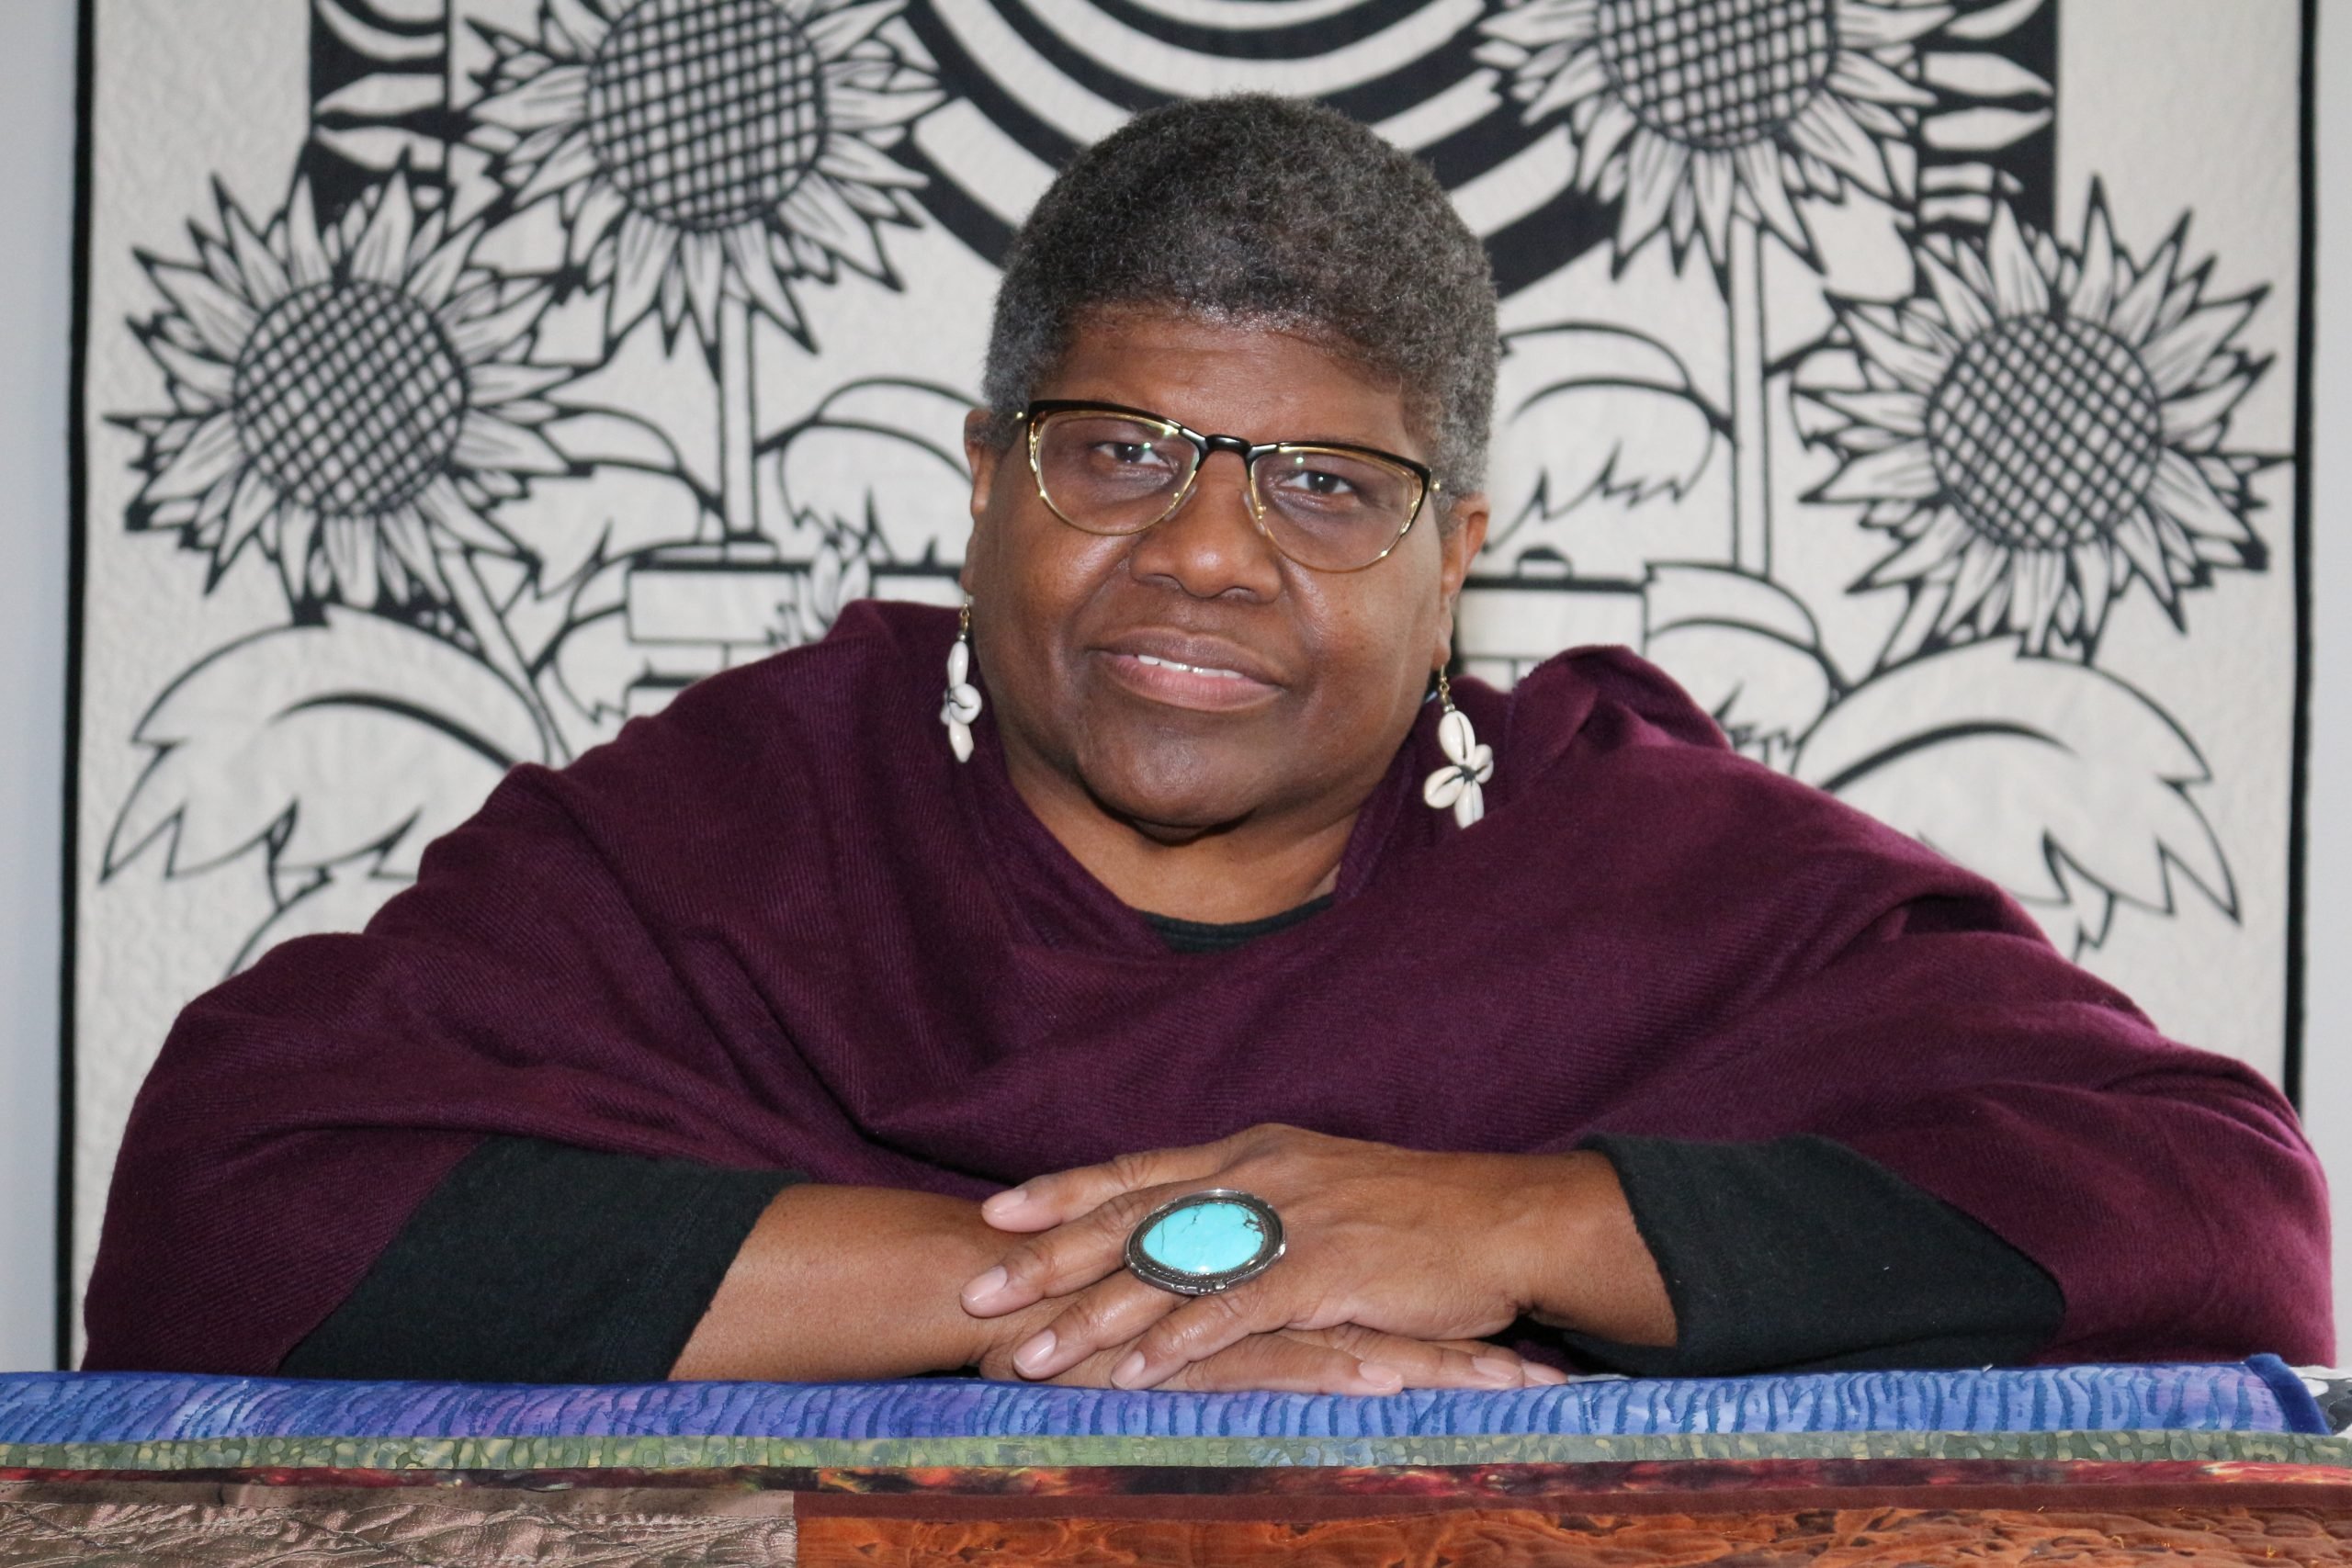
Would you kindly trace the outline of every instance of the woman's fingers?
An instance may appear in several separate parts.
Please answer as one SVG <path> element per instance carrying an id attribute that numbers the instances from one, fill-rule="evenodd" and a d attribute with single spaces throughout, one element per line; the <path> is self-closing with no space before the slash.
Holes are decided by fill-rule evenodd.
<path id="1" fill-rule="evenodd" d="M 1566 1373 L 1525 1359 L 1507 1348 L 1477 1340 L 1432 1342 L 1389 1335 L 1351 1325 L 1331 1330 L 1306 1331 L 1310 1337 L 1328 1337 L 1335 1347 L 1361 1359 L 1396 1368 L 1409 1387 L 1505 1389 L 1566 1382 Z"/>
<path id="2" fill-rule="evenodd" d="M 1371 1396 L 1395 1393 L 1408 1383 L 1403 1372 L 1383 1362 L 1367 1361 L 1348 1351 L 1305 1337 L 1268 1334 L 1246 1340 L 1216 1357 L 1183 1367 L 1164 1387 L 1203 1393 L 1262 1391 Z"/>
<path id="3" fill-rule="evenodd" d="M 1070 1294 L 1123 1269 L 1125 1239 L 1136 1223 L 1176 1192 L 1167 1189 L 1151 1188 L 1115 1194 L 1079 1217 L 1011 1248 L 998 1265 L 967 1282 L 960 1295 L 965 1310 L 976 1316 L 991 1317 L 1022 1308 L 1046 1297 Z"/>
<path id="4" fill-rule="evenodd" d="M 1038 1177 L 994 1195 L 981 1204 L 983 1219 L 998 1229 L 1018 1232 L 1039 1232 L 1067 1223 L 1128 1191 L 1202 1179 L 1222 1168 L 1226 1158 L 1223 1143 L 1125 1155 L 1105 1163 Z"/>
<path id="5" fill-rule="evenodd" d="M 1122 1273 L 1081 1292 L 1045 1327 L 1014 1348 L 1012 1359 L 1015 1370 L 1029 1379 L 1053 1378 L 1109 1348 L 1126 1346 L 1186 1300 Z"/>
<path id="6" fill-rule="evenodd" d="M 1136 1389 L 1158 1386 L 1187 1364 L 1201 1362 L 1255 1335 L 1298 1327 L 1315 1327 L 1302 1309 L 1272 1276 L 1263 1276 L 1231 1290 L 1189 1299 L 1138 1337 L 1133 1349 L 1114 1365 L 1110 1377 L 1114 1386 Z"/>

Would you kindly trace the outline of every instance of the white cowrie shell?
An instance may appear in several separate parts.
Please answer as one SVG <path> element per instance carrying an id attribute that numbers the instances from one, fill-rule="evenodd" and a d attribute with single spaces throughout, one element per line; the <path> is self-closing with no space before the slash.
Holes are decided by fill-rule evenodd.
<path id="1" fill-rule="evenodd" d="M 1455 765 L 1439 769 L 1429 775 L 1424 787 L 1424 801 L 1430 807 L 1441 809 L 1454 805 L 1465 787 L 1471 785 L 1471 781 Z"/>
<path id="2" fill-rule="evenodd" d="M 1461 710 L 1450 708 L 1444 713 L 1438 725 L 1438 740 L 1444 754 L 1457 764 L 1467 763 L 1477 742 L 1470 719 Z"/>
<path id="3" fill-rule="evenodd" d="M 1479 784 L 1474 779 L 1465 779 L 1463 789 L 1453 804 L 1453 814 L 1458 826 L 1465 829 L 1475 825 L 1484 817 L 1483 792 Z"/>
<path id="4" fill-rule="evenodd" d="M 979 715 L 982 705 L 980 696 L 976 688 L 967 683 L 957 683 L 950 687 L 946 694 L 943 716 L 954 722 L 968 724 Z"/>
<path id="5" fill-rule="evenodd" d="M 961 722 L 950 720 L 947 725 L 951 746 L 958 762 L 968 762 L 973 750 L 973 736 L 968 725 Z"/>
<path id="6" fill-rule="evenodd" d="M 951 687 L 966 685 L 968 682 L 970 668 L 970 649 L 967 642 L 960 638 L 951 646 L 947 660 L 947 680 Z"/>
<path id="7" fill-rule="evenodd" d="M 1462 765 L 1470 770 L 1476 782 L 1483 784 L 1492 776 L 1494 770 L 1493 751 L 1490 746 L 1480 744 L 1476 747 Z"/>

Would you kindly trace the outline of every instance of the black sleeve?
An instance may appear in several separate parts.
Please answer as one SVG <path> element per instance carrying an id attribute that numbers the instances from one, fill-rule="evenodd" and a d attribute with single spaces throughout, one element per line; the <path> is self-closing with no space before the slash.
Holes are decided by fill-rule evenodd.
<path id="1" fill-rule="evenodd" d="M 1637 1227 L 1657 1260 L 1677 1315 L 1678 1343 L 1670 1348 L 1642 1348 L 1568 1336 L 1576 1352 L 1610 1369 L 1641 1375 L 1699 1376 L 1772 1371 L 1982 1366 L 2027 1360 L 2054 1336 L 2064 1317 L 2064 1298 L 2050 1274 L 1974 1220 L 1843 1145 L 1818 1136 L 1792 1136 L 1763 1143 L 1723 1144 L 1635 1136 L 1601 1136 L 1586 1143 L 1614 1164 Z"/>
<path id="2" fill-rule="evenodd" d="M 788 1172 L 742 1170 L 590 1151 L 533 1139 L 493 1136 L 469 1154 L 430 1194 L 345 1303 L 286 1357 L 279 1372 L 292 1377 L 538 1382 L 652 1382 L 666 1378 L 760 1214 L 777 1192 L 798 1179 Z"/>

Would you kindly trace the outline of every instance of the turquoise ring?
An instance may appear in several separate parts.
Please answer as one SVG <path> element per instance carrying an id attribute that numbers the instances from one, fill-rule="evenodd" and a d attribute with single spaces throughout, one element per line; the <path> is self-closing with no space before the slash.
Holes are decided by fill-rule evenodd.
<path id="1" fill-rule="evenodd" d="M 1286 1246 L 1282 1221 L 1271 1205 L 1250 1193 L 1215 1188 L 1188 1194 L 1156 1208 L 1132 1229 L 1125 1247 L 1127 1269 L 1147 1282 L 1177 1294 L 1194 1296 L 1218 1292 L 1260 1275 L 1283 1255 Z"/>

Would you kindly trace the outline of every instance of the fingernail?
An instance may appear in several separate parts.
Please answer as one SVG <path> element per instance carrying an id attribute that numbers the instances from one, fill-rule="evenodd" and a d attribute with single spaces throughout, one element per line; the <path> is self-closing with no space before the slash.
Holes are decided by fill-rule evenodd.
<path id="1" fill-rule="evenodd" d="M 967 1282 L 961 1293 L 961 1299 L 967 1309 L 978 1310 L 988 1305 L 991 1300 L 1004 1291 L 1009 1281 L 1009 1276 L 1005 1269 L 999 1265 Z"/>
<path id="2" fill-rule="evenodd" d="M 1147 1364 L 1145 1355 L 1138 1350 L 1125 1358 L 1114 1371 L 1111 1380 L 1114 1385 L 1124 1388 L 1132 1387 L 1143 1378 Z"/>
<path id="3" fill-rule="evenodd" d="M 1393 1393 L 1400 1389 L 1403 1382 L 1402 1375 L 1396 1369 L 1378 1363 L 1363 1362 L 1359 1365 L 1359 1375 L 1363 1382 L 1379 1392 Z"/>
<path id="4" fill-rule="evenodd" d="M 1016 1368 L 1025 1373 L 1035 1375 L 1051 1356 L 1057 1342 L 1057 1335 L 1049 1329 L 1039 1333 L 1021 1346 L 1015 1352 L 1012 1359 Z"/>
<path id="5" fill-rule="evenodd" d="M 993 1195 L 983 1202 L 981 1207 L 984 1217 L 994 1219 L 1008 1215 L 1021 1208 L 1030 1201 L 1025 1188 L 1016 1187 Z"/>
<path id="6" fill-rule="evenodd" d="M 1526 1374 L 1534 1382 L 1546 1385 L 1563 1385 L 1568 1381 L 1568 1374 L 1558 1369 L 1538 1362 L 1526 1363 Z"/>
<path id="7" fill-rule="evenodd" d="M 1521 1380 L 1520 1365 L 1495 1358 L 1474 1357 L 1471 1363 L 1474 1370 L 1488 1379 L 1516 1383 Z"/>

